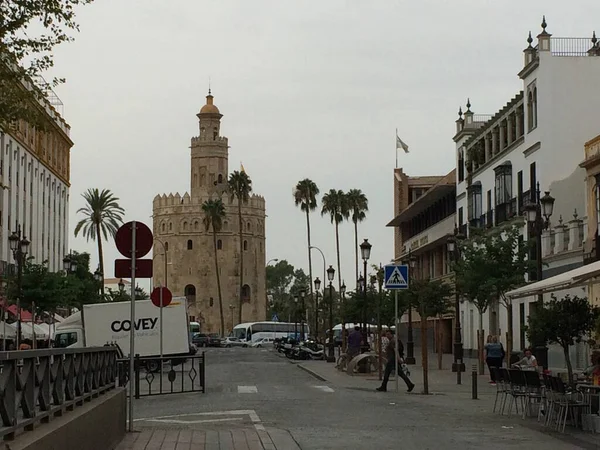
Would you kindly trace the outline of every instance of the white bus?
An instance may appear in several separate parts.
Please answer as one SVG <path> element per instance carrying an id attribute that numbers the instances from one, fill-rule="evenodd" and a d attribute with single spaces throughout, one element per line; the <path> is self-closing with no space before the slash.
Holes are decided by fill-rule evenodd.
<path id="1" fill-rule="evenodd" d="M 232 336 L 246 342 L 255 342 L 262 338 L 270 338 L 272 339 L 293 336 L 296 330 L 298 334 L 296 338 L 300 338 L 302 327 L 301 323 L 291 323 L 266 321 L 264 322 L 257 322 L 243 323 L 235 326 L 232 332 Z M 304 335 L 305 337 L 309 336 L 309 326 L 304 323 Z"/>

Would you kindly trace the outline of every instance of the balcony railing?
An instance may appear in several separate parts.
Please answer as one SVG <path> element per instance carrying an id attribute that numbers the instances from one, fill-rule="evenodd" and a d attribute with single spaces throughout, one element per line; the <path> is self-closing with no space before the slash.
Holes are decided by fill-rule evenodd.
<path id="1" fill-rule="evenodd" d="M 551 40 L 551 52 L 552 56 L 561 56 L 566 57 L 571 56 L 589 56 L 588 52 L 592 49 L 593 45 L 590 38 L 574 38 L 552 37 Z"/>
<path id="2" fill-rule="evenodd" d="M 495 224 L 497 226 L 511 219 L 517 215 L 518 211 L 517 202 L 517 198 L 512 198 L 509 202 L 502 204 L 496 205 Z"/>

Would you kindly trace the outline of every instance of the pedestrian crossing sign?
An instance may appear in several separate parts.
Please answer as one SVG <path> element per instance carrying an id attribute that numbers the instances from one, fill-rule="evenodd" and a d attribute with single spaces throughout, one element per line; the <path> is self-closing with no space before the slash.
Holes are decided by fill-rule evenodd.
<path id="1" fill-rule="evenodd" d="M 279 320 L 278 316 L 276 315 L 278 314 L 273 314 L 272 319 L 273 322 L 278 322 Z"/>
<path id="2" fill-rule="evenodd" d="M 408 270 L 408 265 L 385 265 L 385 289 L 408 289 L 409 285 Z"/>

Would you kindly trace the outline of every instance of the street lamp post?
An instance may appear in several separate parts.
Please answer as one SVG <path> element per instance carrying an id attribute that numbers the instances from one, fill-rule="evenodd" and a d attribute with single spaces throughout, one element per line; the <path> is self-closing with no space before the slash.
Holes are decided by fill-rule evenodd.
<path id="1" fill-rule="evenodd" d="M 22 337 L 21 318 L 21 301 L 23 293 L 22 279 L 23 273 L 23 267 L 26 260 L 27 253 L 30 242 L 21 232 L 21 227 L 19 224 L 17 231 L 12 233 L 10 237 L 8 238 L 10 247 L 13 253 L 13 256 L 17 265 L 17 279 L 18 293 L 16 301 L 17 317 L 17 325 L 16 348 L 18 351 L 19 349 Z"/>
<path id="2" fill-rule="evenodd" d="M 298 326 L 298 299 L 299 301 L 298 295 L 295 295 L 294 298 L 294 339 L 297 339 L 298 335 L 297 324 Z"/>
<path id="3" fill-rule="evenodd" d="M 534 194 L 534 202 L 526 206 L 527 219 L 536 238 L 536 263 L 537 281 L 542 280 L 543 276 L 542 249 L 542 234 L 549 226 L 555 200 L 551 195 L 549 191 L 545 191 L 545 195 L 540 198 L 540 187 L 538 181 L 536 190 Z M 545 342 L 534 342 L 536 355 L 535 355 L 541 365 L 546 369 L 548 368 L 548 349 Z M 538 294 L 537 305 L 536 309 L 540 309 L 544 307 L 543 294 Z"/>
<path id="4" fill-rule="evenodd" d="M 101 272 L 99 268 L 98 267 L 94 273 L 94 278 L 95 280 L 98 284 L 98 289 L 99 293 L 101 291 L 101 287 L 100 283 L 102 282 L 103 277 Z"/>
<path id="5" fill-rule="evenodd" d="M 384 270 L 380 263 L 380 267 L 378 271 L 376 276 L 378 285 L 378 296 L 377 319 L 377 331 L 378 335 L 377 340 L 378 362 L 378 374 L 379 380 L 382 380 L 382 363 L 381 365 L 382 357 L 382 333 L 381 314 L 381 310 L 382 290 L 384 279 Z"/>
<path id="6" fill-rule="evenodd" d="M 342 281 L 342 284 L 340 288 L 340 300 L 339 304 L 340 312 L 340 317 L 342 314 L 342 308 L 344 307 L 345 303 L 345 298 L 346 288 L 345 281 Z M 342 319 L 341 338 L 341 345 L 339 353 L 341 354 L 343 345 L 344 345 L 345 339 L 345 325 Z M 334 345 L 335 347 L 335 342 Z"/>
<path id="7" fill-rule="evenodd" d="M 327 362 L 335 362 L 334 338 L 333 327 L 333 287 L 332 283 L 334 279 L 335 275 L 335 269 L 330 265 L 327 271 L 327 278 L 329 282 L 329 337 L 328 342 L 329 352 L 327 358 Z"/>
<path id="8" fill-rule="evenodd" d="M 305 332 L 304 325 L 306 313 L 305 304 L 305 300 L 306 290 L 302 287 L 299 292 L 300 297 L 301 301 L 301 319 L 300 323 L 301 327 L 300 334 L 300 340 L 304 342 L 305 336 Z"/>
<path id="9" fill-rule="evenodd" d="M 455 275 L 455 331 L 454 354 L 454 361 L 452 367 L 452 371 L 457 373 L 457 384 L 461 385 L 461 373 L 465 371 L 465 366 L 463 360 L 463 346 L 461 334 L 460 307 L 460 295 L 458 290 Z M 457 226 L 455 226 L 454 235 L 449 237 L 447 241 L 447 249 L 456 264 L 461 256 L 458 242 L 464 238 Z"/>
<path id="10" fill-rule="evenodd" d="M 167 258 L 168 246 L 161 240 L 157 238 L 153 239 L 158 242 L 162 245 L 164 257 L 164 287 L 166 288 L 168 287 L 168 283 L 167 268 L 168 268 L 167 263 Z"/>
<path id="11" fill-rule="evenodd" d="M 266 271 L 265 273 L 265 316 L 268 320 L 269 307 L 268 292 L 268 287 L 266 281 Z M 268 267 L 271 262 L 277 262 L 280 260 L 277 258 L 272 258 L 266 263 L 266 267 Z"/>
<path id="12" fill-rule="evenodd" d="M 407 356 L 405 359 L 405 364 L 415 364 L 416 360 L 414 356 L 413 324 L 412 317 L 412 305 L 409 300 L 408 309 L 408 317 L 407 340 Z M 411 274 L 409 278 L 412 279 L 412 272 L 416 265 L 416 258 L 412 255 L 409 249 L 408 261 L 410 269 Z M 399 330 L 396 330 L 396 333 L 399 333 Z"/>
<path id="13" fill-rule="evenodd" d="M 321 281 L 318 276 L 314 281 L 315 295 L 315 330 L 314 335 L 318 343 L 319 334 L 318 331 L 318 322 L 319 300 L 319 292 L 321 285 Z"/>
<path id="14" fill-rule="evenodd" d="M 367 272 L 367 263 L 370 257 L 371 250 L 372 246 L 368 241 L 368 239 L 364 239 L 360 246 L 362 259 L 363 259 L 364 270 L 363 289 L 364 300 L 363 307 L 363 316 L 364 322 L 363 335 L 363 339 L 364 343 L 363 352 L 369 351 L 369 347 L 366 328 L 366 316 L 367 294 L 367 284 L 366 280 Z"/>

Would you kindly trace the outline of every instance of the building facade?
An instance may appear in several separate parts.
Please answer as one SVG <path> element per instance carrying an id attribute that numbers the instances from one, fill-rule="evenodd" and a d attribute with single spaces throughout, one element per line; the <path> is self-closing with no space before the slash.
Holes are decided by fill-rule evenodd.
<path id="1" fill-rule="evenodd" d="M 70 153 L 73 143 L 70 138 L 70 127 L 61 116 L 62 102 L 53 93 L 47 102 L 40 104 L 46 127 L 42 131 L 21 120 L 8 129 L 0 130 L 0 235 L 0 272 L 5 273 L 7 267 L 15 262 L 7 238 L 20 228 L 23 234 L 30 242 L 27 257 L 33 257 L 36 263 L 48 262 L 48 266 L 51 271 L 63 270 L 63 258 L 68 252 L 68 224 L 70 173 Z"/>
<path id="2" fill-rule="evenodd" d="M 521 229 L 522 239 L 534 241 L 534 231 L 523 218 L 526 206 L 548 191 L 556 199 L 549 229 L 542 234 L 543 279 L 583 264 L 583 243 L 586 233 L 586 188 L 582 182 L 586 171 L 580 167 L 585 142 L 597 129 L 597 124 L 588 119 L 600 106 L 600 97 L 590 95 L 600 76 L 600 46 L 595 38 L 561 38 L 550 35 L 545 19 L 535 47 L 530 34 L 524 54 L 524 65 L 519 74 L 523 88 L 493 116 L 478 116 L 474 114 L 468 101 L 464 115 L 459 111 L 455 134 L 457 174 L 457 224 L 468 233 L 471 228 L 490 228 L 511 223 Z M 524 335 L 524 326 L 535 296 L 513 302 L 514 345 L 516 349 L 529 345 Z M 484 334 L 498 334 L 504 340 L 507 327 L 506 309 L 497 304 L 491 306 L 484 316 Z M 478 314 L 474 306 L 464 302 L 462 311 L 465 349 L 475 349 L 477 345 Z M 528 281 L 534 281 L 537 275 L 534 271 L 528 275 Z M 530 252 L 530 260 L 536 260 L 536 248 Z"/>
<path id="3" fill-rule="evenodd" d="M 450 263 L 447 247 L 448 238 L 453 235 L 456 221 L 456 169 L 444 176 L 409 177 L 400 169 L 395 169 L 394 177 L 395 217 L 387 226 L 395 227 L 395 247 L 394 262 L 399 263 L 410 263 L 410 279 L 445 279 L 451 284 Z M 440 336 L 443 351 L 448 353 L 452 351 L 452 335 L 453 331 L 452 314 L 442 320 L 436 322 L 436 327 L 429 327 L 429 349 L 438 348 L 434 336 Z M 403 326 L 400 331 L 402 339 L 407 339 L 407 329 L 409 321 L 415 330 L 420 329 L 420 318 L 417 307 L 409 313 L 405 313 L 401 319 Z M 420 346 L 420 332 L 413 332 L 414 345 Z"/>
<path id="4" fill-rule="evenodd" d="M 585 143 L 584 150 L 585 160 L 579 165 L 585 170 L 586 176 L 585 187 L 586 191 L 587 229 L 586 238 L 584 244 L 584 264 L 590 264 L 600 260 L 600 241 L 599 237 L 600 211 L 600 135 L 599 135 Z M 596 306 L 600 306 L 600 284 L 594 283 L 589 285 L 588 290 L 588 298 L 591 303 Z"/>
<path id="5" fill-rule="evenodd" d="M 212 231 L 206 231 L 203 221 L 202 203 L 209 199 L 220 198 L 225 203 L 226 215 L 222 229 L 217 238 L 217 250 L 226 330 L 230 330 L 234 325 L 231 317 L 238 318 L 240 291 L 239 257 L 244 257 L 242 322 L 264 320 L 266 312 L 265 225 L 265 199 L 261 196 L 252 194 L 247 204 L 242 204 L 243 250 L 240 255 L 240 248 L 237 199 L 232 201 L 227 193 L 228 163 L 228 138 L 221 135 L 221 114 L 209 92 L 205 104 L 197 115 L 199 122 L 199 136 L 191 138 L 191 155 L 190 192 L 182 194 L 157 195 L 153 202 L 153 234 L 162 245 L 155 246 L 158 252 L 154 257 L 154 286 L 167 285 L 174 296 L 184 296 L 188 297 L 190 319 L 200 323 L 204 332 L 220 332 L 220 311 L 215 269 Z"/>

